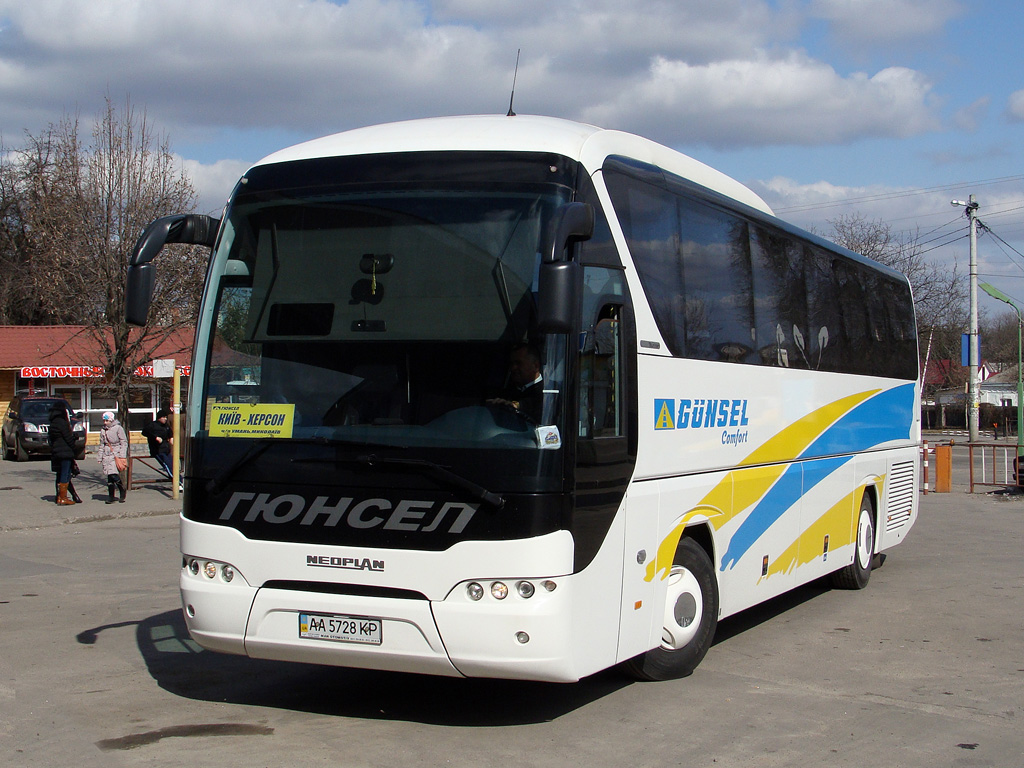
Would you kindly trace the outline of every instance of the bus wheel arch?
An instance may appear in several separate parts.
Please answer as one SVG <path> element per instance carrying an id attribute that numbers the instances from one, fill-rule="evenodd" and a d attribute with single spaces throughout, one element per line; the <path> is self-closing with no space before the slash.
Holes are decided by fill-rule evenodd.
<path id="1" fill-rule="evenodd" d="M 691 536 L 688 530 L 680 540 L 672 566 L 666 579 L 666 599 L 661 611 L 662 621 L 661 644 L 625 662 L 623 667 L 632 676 L 641 680 L 657 681 L 685 677 L 692 673 L 702 660 L 711 646 L 717 625 L 719 609 L 719 594 L 717 577 L 711 555 L 706 547 L 699 540 L 707 531 L 697 526 Z"/>
<path id="2" fill-rule="evenodd" d="M 829 575 L 832 587 L 843 589 L 862 589 L 867 586 L 876 559 L 877 537 L 877 503 L 874 486 L 867 485 L 862 495 L 855 523 L 856 527 L 854 544 L 855 548 L 853 562 Z"/>

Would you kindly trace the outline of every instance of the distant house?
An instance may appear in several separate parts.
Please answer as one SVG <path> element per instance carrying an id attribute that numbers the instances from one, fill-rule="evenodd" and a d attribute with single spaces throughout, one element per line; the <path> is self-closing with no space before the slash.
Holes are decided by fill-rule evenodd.
<path id="1" fill-rule="evenodd" d="M 1012 366 L 997 373 L 985 362 L 979 367 L 979 422 L 982 429 L 989 429 L 994 424 L 999 424 L 1001 429 L 1008 427 L 1016 429 L 1017 383 L 1017 366 Z M 933 400 L 936 412 L 936 423 L 930 424 L 926 421 L 925 426 L 944 427 L 966 425 L 966 408 L 967 402 L 966 385 L 957 387 L 938 390 Z"/>

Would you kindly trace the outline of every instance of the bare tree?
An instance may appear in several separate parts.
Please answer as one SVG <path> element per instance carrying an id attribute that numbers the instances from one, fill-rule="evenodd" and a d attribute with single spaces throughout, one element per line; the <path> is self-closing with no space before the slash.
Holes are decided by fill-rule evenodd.
<path id="1" fill-rule="evenodd" d="M 174 158 L 166 137 L 156 135 L 144 112 L 137 111 L 127 99 L 119 110 L 108 97 L 88 145 L 83 144 L 78 118 L 65 117 L 36 136 L 29 136 L 24 148 L 11 154 L 0 172 L 6 208 L 0 252 L 16 267 L 18 290 L 4 302 L 4 320 L 40 324 L 83 324 L 103 355 L 109 385 L 119 405 L 121 420 L 126 420 L 130 378 L 137 367 L 149 361 L 156 347 L 185 327 L 194 325 L 205 268 L 205 254 L 199 249 L 176 246 L 164 255 L 148 327 L 130 328 L 123 318 L 128 255 L 145 226 L 160 216 L 193 210 L 196 197 L 190 178 Z M 11 204 L 6 201 L 6 188 L 11 187 Z"/>
<path id="2" fill-rule="evenodd" d="M 985 321 L 982 328 L 982 347 L 986 360 L 993 363 L 1000 370 L 1017 366 L 1018 344 L 1018 317 L 1015 311 L 1007 311 Z"/>
<path id="3" fill-rule="evenodd" d="M 836 243 L 901 272 L 906 275 L 912 287 L 919 326 L 926 328 L 951 325 L 963 326 L 967 316 L 967 290 L 966 277 L 960 273 L 956 262 L 950 267 L 926 260 L 918 243 L 919 233 L 907 236 L 893 232 L 890 224 L 879 220 L 871 221 L 860 215 L 855 214 L 828 221 L 831 227 L 830 236 Z"/>
<path id="4" fill-rule="evenodd" d="M 68 239 L 66 231 L 70 224 L 64 217 L 73 208 L 80 177 L 77 121 L 66 117 L 58 124 L 49 126 L 37 135 L 27 135 L 24 147 L 3 153 L 3 164 L 0 168 L 0 186 L 3 190 L 3 218 L 0 224 L 0 251 L 3 255 L 5 290 L 2 295 L 2 320 L 10 324 L 56 324 L 77 322 L 78 313 L 72 302 L 58 300 L 66 270 L 74 266 L 68 263 L 63 242 Z"/>

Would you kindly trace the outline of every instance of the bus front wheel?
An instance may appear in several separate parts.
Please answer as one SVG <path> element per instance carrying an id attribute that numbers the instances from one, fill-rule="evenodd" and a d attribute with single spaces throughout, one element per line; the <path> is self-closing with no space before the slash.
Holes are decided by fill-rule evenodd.
<path id="1" fill-rule="evenodd" d="M 873 512 L 873 503 L 866 492 L 862 497 L 858 516 L 854 559 L 851 564 L 830 574 L 830 582 L 833 587 L 843 589 L 863 589 L 868 583 L 875 558 L 874 547 L 875 530 Z"/>
<path id="2" fill-rule="evenodd" d="M 655 681 L 681 678 L 691 674 L 709 650 L 716 630 L 719 605 L 717 581 L 712 562 L 703 548 L 693 540 L 687 538 L 680 541 L 674 563 L 667 578 L 661 645 L 627 661 L 624 666 L 629 673 L 638 679 Z"/>

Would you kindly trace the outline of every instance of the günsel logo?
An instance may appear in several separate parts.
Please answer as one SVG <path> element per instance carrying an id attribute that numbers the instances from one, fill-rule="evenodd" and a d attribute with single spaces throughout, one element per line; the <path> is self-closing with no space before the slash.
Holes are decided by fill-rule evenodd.
<path id="1" fill-rule="evenodd" d="M 346 557 L 315 555 L 306 555 L 306 567 L 329 568 L 365 571 L 383 572 L 385 568 L 384 560 L 380 560 L 363 557 Z"/>
<path id="2" fill-rule="evenodd" d="M 318 496 L 311 501 L 298 494 L 269 495 L 235 491 L 231 496 L 219 516 L 220 521 L 238 521 L 240 516 L 245 523 L 261 522 L 278 525 L 321 526 L 329 528 L 344 524 L 354 529 L 380 529 L 413 533 L 429 533 L 434 532 L 456 534 L 463 532 L 480 505 L 457 502 L 418 500 L 403 500 L 394 502 L 379 497 L 357 501 L 352 497 L 339 497 Z"/>
<path id="3" fill-rule="evenodd" d="M 714 399 L 710 398 L 682 399 L 656 399 L 654 401 L 654 430 L 705 430 L 716 429 L 721 430 L 721 444 L 734 447 L 747 443 L 749 439 L 748 399 Z"/>

